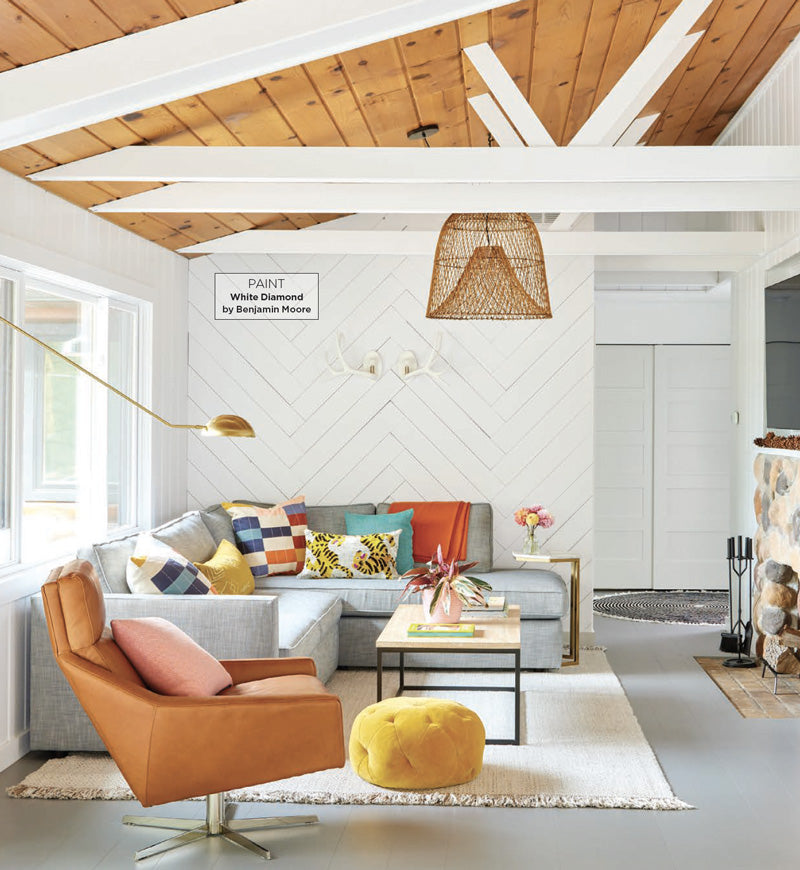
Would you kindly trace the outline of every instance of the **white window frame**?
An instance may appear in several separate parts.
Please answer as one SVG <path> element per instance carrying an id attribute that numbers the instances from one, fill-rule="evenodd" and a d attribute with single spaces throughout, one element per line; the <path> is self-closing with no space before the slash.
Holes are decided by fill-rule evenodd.
<path id="1" fill-rule="evenodd" d="M 32 267 L 23 269 L 10 268 L 0 261 L 0 277 L 12 282 L 11 320 L 25 328 L 21 321 L 24 311 L 25 288 L 29 285 L 92 304 L 100 315 L 94 320 L 90 363 L 84 367 L 108 381 L 108 311 L 111 306 L 135 315 L 134 357 L 131 361 L 134 374 L 133 397 L 145 404 L 149 402 L 152 317 L 151 306 L 147 302 L 78 280 Z M 100 540 L 125 534 L 144 527 L 150 516 L 150 487 L 151 449 L 150 418 L 138 412 L 134 417 L 134 449 L 130 464 L 129 490 L 134 517 L 131 522 L 108 531 L 107 474 L 107 455 L 105 451 L 91 451 L 91 472 L 88 476 L 90 491 L 78 494 L 78 498 L 88 497 L 91 508 L 78 532 L 81 541 Z M 0 529 L 0 534 L 9 533 L 11 540 L 10 561 L 0 563 L 0 585 L 12 583 L 12 578 L 26 578 L 32 569 L 48 564 L 56 564 L 74 556 L 73 551 L 37 561 L 21 562 L 22 519 L 24 468 L 24 376 L 25 342 L 31 341 L 0 322 L 0 327 L 11 332 L 11 408 L 13 421 L 11 427 L 9 529 Z M 107 442 L 107 390 L 81 375 L 91 387 L 92 445 Z"/>

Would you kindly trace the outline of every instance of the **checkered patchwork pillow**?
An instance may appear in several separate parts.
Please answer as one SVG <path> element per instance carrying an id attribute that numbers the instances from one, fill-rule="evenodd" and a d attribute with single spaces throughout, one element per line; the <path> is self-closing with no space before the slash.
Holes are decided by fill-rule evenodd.
<path id="1" fill-rule="evenodd" d="M 270 508 L 262 508 L 251 505 L 227 503 L 222 504 L 231 517 L 236 542 L 255 578 L 281 574 L 297 574 L 303 567 L 305 556 L 306 509 L 304 496 L 299 496 L 291 500 Z"/>
<path id="2" fill-rule="evenodd" d="M 157 594 L 187 594 L 196 595 L 217 594 L 210 582 L 194 564 L 167 545 L 148 534 L 144 533 L 138 536 L 133 556 L 128 561 L 126 571 L 126 579 L 129 589 L 134 593 Z"/>

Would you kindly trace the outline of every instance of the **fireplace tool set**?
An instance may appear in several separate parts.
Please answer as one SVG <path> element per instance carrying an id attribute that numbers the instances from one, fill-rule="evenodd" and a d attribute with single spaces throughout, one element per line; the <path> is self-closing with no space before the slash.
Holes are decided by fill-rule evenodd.
<path id="1" fill-rule="evenodd" d="M 729 579 L 729 597 L 730 631 L 722 631 L 721 636 L 720 651 L 737 654 L 723 662 L 724 666 L 731 668 L 756 668 L 757 662 L 749 656 L 753 633 L 752 616 L 752 567 L 753 561 L 752 538 L 739 536 L 735 539 L 731 537 L 727 539 L 727 555 Z M 742 597 L 743 579 L 747 576 L 747 596 L 746 623 L 743 618 Z M 734 623 L 734 583 L 736 587 L 736 620 Z"/>

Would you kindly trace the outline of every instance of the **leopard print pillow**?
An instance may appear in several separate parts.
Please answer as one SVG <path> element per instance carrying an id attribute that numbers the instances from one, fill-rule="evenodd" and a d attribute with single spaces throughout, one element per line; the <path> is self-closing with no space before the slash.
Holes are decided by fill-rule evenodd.
<path id="1" fill-rule="evenodd" d="M 299 578 L 379 578 L 394 579 L 398 577 L 396 560 L 401 530 L 356 536 L 318 532 L 307 529 L 305 533 L 306 543 L 305 564 Z"/>

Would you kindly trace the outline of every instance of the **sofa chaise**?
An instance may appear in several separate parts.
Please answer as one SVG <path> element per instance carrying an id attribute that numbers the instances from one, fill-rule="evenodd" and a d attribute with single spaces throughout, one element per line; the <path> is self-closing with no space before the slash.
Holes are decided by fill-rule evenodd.
<path id="1" fill-rule="evenodd" d="M 77 556 L 92 562 L 102 583 L 108 618 L 158 616 L 171 620 L 218 659 L 306 656 L 314 659 L 320 679 L 327 681 L 338 667 L 376 667 L 375 641 L 397 605 L 402 584 L 393 579 L 304 579 L 294 576 L 275 576 L 257 580 L 254 596 L 194 596 L 130 594 L 125 577 L 127 562 L 133 552 L 139 532 L 81 549 Z M 493 570 L 492 506 L 476 503 L 471 505 L 466 558 L 479 564 L 469 572 L 488 580 L 496 594 L 504 594 L 521 608 L 522 668 L 527 669 L 559 669 L 562 653 L 562 619 L 569 603 L 564 581 L 553 571 L 520 569 Z M 30 643 L 31 691 L 31 749 L 56 751 L 103 750 L 102 744 L 52 657 L 40 595 L 32 599 Z M 223 538 L 235 543 L 230 516 L 220 504 L 202 510 L 190 512 L 150 532 L 194 562 L 208 560 Z M 345 534 L 345 512 L 364 514 L 387 513 L 389 504 L 361 504 L 307 507 L 308 528 Z M 430 655 L 406 657 L 408 666 L 466 667 L 492 669 L 509 665 L 495 656 L 445 656 L 441 660 Z"/>

